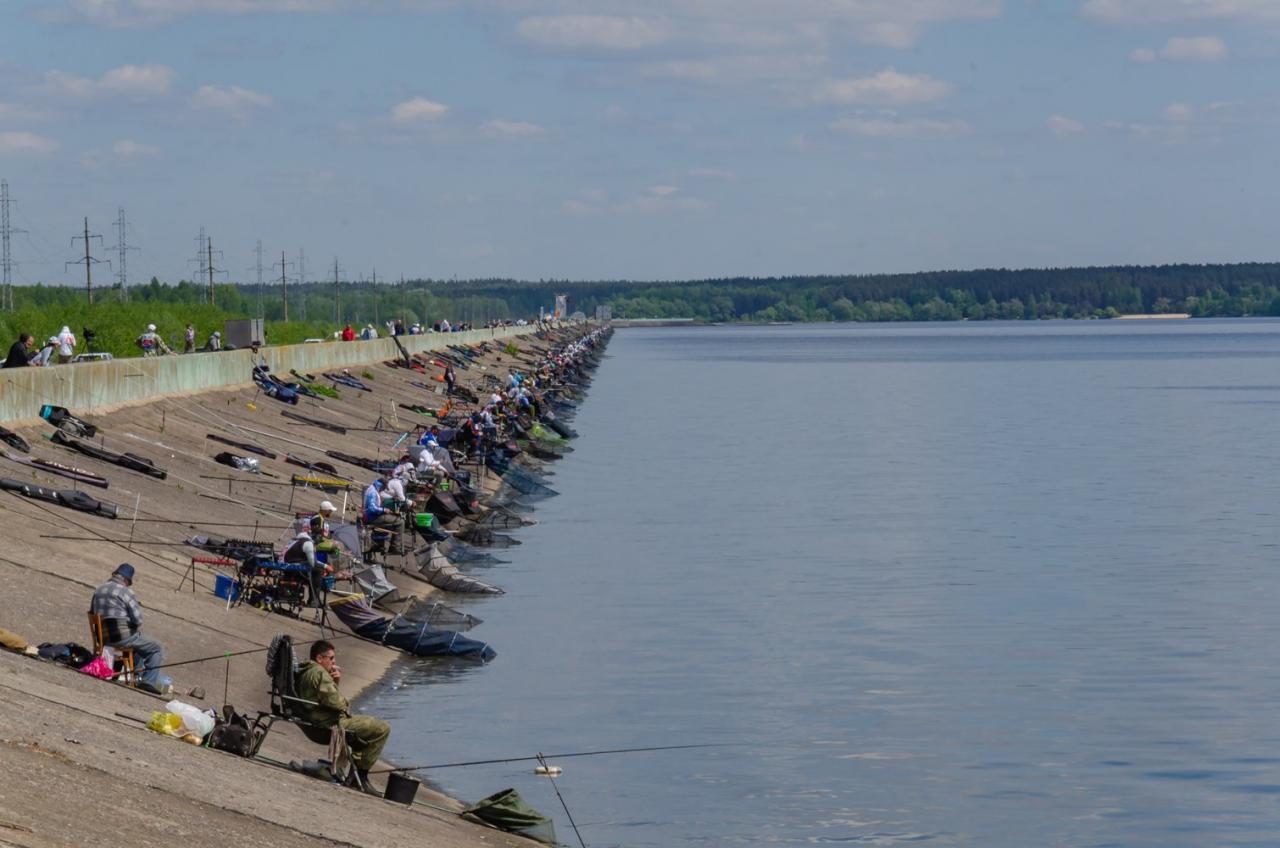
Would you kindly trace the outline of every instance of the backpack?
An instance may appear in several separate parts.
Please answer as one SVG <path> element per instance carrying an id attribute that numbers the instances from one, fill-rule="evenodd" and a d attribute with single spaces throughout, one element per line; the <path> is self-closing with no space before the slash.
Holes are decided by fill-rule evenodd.
<path id="1" fill-rule="evenodd" d="M 237 713 L 231 705 L 223 705 L 223 715 L 208 736 L 208 747 L 244 757 L 251 757 L 255 754 L 264 734 L 258 732 L 253 723 L 246 717 Z"/>

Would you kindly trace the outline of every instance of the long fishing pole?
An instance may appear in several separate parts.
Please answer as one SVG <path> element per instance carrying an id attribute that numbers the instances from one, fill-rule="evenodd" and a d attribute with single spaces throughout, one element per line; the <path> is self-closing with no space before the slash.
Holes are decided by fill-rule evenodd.
<path id="1" fill-rule="evenodd" d="M 191 547 L 195 550 L 204 550 L 191 545 L 187 542 L 174 542 L 113 539 L 102 537 L 80 537 L 50 534 L 42 534 L 40 538 L 77 541 L 98 541 L 115 543 L 127 548 L 131 546 L 141 545 Z"/>
<path id="2" fill-rule="evenodd" d="M 517 762 L 536 761 L 543 757 L 562 759 L 614 754 L 720 747 L 729 747 L 731 743 L 706 743 L 700 744 L 630 748 L 583 752 L 544 754 L 528 756 L 416 766 L 371 770 L 370 773 L 392 773 L 494 764 L 503 764 Z"/>
<path id="3" fill-rule="evenodd" d="M 201 520 L 183 520 L 159 518 L 138 518 L 133 520 L 139 523 L 159 523 L 170 524 L 193 525 L 213 527 L 246 527 L 246 522 L 209 522 Z M 289 529 L 289 525 L 282 525 L 278 527 L 274 526 L 259 528 L 265 530 L 282 529 Z"/>
<path id="4" fill-rule="evenodd" d="M 165 664 L 156 666 L 156 670 L 173 668 L 188 665 L 225 659 L 269 651 L 270 647 L 266 646 L 235 652 L 223 652 L 211 656 Z M 332 642 L 341 639 L 358 638 L 355 634 L 335 633 L 323 640 Z M 322 639 L 295 642 L 295 646 L 299 647 L 311 644 Z M 122 671 L 112 675 L 117 677 L 126 673 Z"/>
<path id="5" fill-rule="evenodd" d="M 553 775 L 551 771 L 547 766 L 546 760 L 544 755 L 539 753 L 536 758 L 542 766 L 543 770 L 550 781 L 559 800 L 579 841 L 581 848 L 586 848 L 585 842 L 567 805 L 556 783 Z"/>

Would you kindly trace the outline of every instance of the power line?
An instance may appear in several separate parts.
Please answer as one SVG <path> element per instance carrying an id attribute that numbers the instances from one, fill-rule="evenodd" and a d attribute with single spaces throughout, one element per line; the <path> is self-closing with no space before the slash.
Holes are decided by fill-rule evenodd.
<path id="1" fill-rule="evenodd" d="M 90 248 L 92 239 L 96 238 L 101 240 L 103 236 L 96 234 L 90 234 L 87 215 L 84 219 L 84 228 L 83 235 L 76 235 L 71 238 L 72 246 L 77 239 L 84 239 L 85 253 L 83 259 L 69 260 L 64 263 L 64 267 L 71 264 L 84 264 L 86 273 L 86 286 L 87 300 L 89 305 L 93 304 L 92 276 L 91 271 L 93 265 L 105 262 L 110 268 L 110 261 L 97 259 L 92 257 Z"/>
<path id="2" fill-rule="evenodd" d="M 121 302 L 128 302 L 127 251 L 131 250 L 138 251 L 138 247 L 128 246 L 126 236 L 128 227 L 124 207 L 119 207 L 117 220 L 113 226 L 117 229 L 118 243 L 112 248 L 118 251 L 117 285 L 121 292 Z"/>

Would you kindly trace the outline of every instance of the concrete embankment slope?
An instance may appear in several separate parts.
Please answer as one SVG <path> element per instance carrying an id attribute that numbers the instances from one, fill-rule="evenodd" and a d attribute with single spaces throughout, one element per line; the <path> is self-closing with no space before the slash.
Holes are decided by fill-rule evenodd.
<path id="1" fill-rule="evenodd" d="M 161 396 L 200 392 L 242 385 L 249 382 L 255 355 L 248 349 L 214 353 L 126 359 L 42 368 L 3 369 L 0 384 L 0 424 L 35 418 L 41 404 L 53 404 L 87 414 L 124 404 L 146 402 Z M 287 378 L 291 368 L 305 374 L 353 367 L 400 357 L 394 341 L 388 337 L 369 341 L 306 344 L 261 348 L 261 355 L 273 372 Z M 438 350 L 453 345 L 503 340 L 531 334 L 536 328 L 527 326 L 474 330 L 460 333 L 399 336 L 400 342 L 410 354 Z"/>
<path id="2" fill-rule="evenodd" d="M 394 347 L 389 341 L 301 346 L 265 351 L 265 355 L 360 357 L 339 362 L 295 358 L 299 370 L 316 372 L 350 364 L 354 374 L 369 373 L 367 393 L 338 385 L 340 399 L 303 398 L 295 408 L 264 397 L 248 382 L 249 353 L 209 354 L 107 364 L 121 370 L 217 367 L 218 378 L 232 386 L 197 392 L 184 383 L 160 383 L 173 393 L 132 396 L 124 375 L 113 392 L 100 394 L 93 415 L 68 392 L 23 402 L 12 428 L 28 441 L 32 456 L 81 467 L 106 477 L 111 486 L 87 492 L 120 508 L 117 521 L 0 491 L 0 625 L 34 642 L 89 642 L 85 614 L 92 592 L 121 561 L 137 569 L 134 587 L 145 610 L 144 631 L 164 644 L 167 663 L 188 663 L 168 670 L 180 692 L 201 686 L 208 696 L 181 698 L 203 708 L 229 703 L 251 715 L 270 706 L 262 650 L 276 633 L 289 633 L 304 646 L 321 635 L 315 624 L 242 606 L 230 608 L 212 592 L 215 567 L 193 564 L 185 538 L 200 533 L 279 542 L 288 537 L 294 510 L 314 510 L 323 498 L 346 507 L 344 496 L 291 487 L 286 454 L 331 462 L 353 482 L 348 519 L 371 472 L 324 454 L 329 449 L 360 457 L 388 457 L 399 434 L 432 420 L 398 406 L 399 402 L 439 407 L 442 397 L 411 384 L 431 377 L 382 364 Z M 0 846 L 156 845 L 163 846 L 279 845 L 436 846 L 447 848 L 532 844 L 458 819 L 458 802 L 424 790 L 418 794 L 442 810 L 400 807 L 263 763 L 194 747 L 154 734 L 140 724 L 167 700 L 8 652 L 0 651 L 0 810 Z M 32 406 L 47 401 L 65 405 L 102 429 L 94 444 L 147 457 L 169 473 L 164 481 L 61 448 L 45 440 L 53 429 L 32 417 Z M 378 680 L 400 653 L 351 636 L 340 627 L 336 643 L 348 698 Z M 211 433 L 276 451 L 277 459 L 261 457 L 262 475 L 244 473 L 212 460 L 226 446 L 207 439 Z M 325 756 L 290 725 L 278 722 L 263 746 L 264 757 L 279 762 Z M 74 482 L 0 457 L 0 476 L 57 489 L 73 488 Z M 17 379 L 66 377 L 80 392 L 91 392 L 92 383 L 79 377 L 102 364 L 18 370 Z M 480 391 L 485 373 L 504 375 L 512 360 L 495 351 L 485 358 L 486 369 L 458 370 L 460 383 Z M 434 591 L 411 572 L 389 571 L 392 583 L 422 597 Z M 285 410 L 347 428 L 345 435 L 282 417 Z M 528 359 L 546 344 L 527 337 L 513 340 Z M 391 421 L 391 429 L 374 429 L 380 415 Z M 454 343 L 461 334 L 422 340 Z M 485 639 L 483 624 L 467 635 Z"/>

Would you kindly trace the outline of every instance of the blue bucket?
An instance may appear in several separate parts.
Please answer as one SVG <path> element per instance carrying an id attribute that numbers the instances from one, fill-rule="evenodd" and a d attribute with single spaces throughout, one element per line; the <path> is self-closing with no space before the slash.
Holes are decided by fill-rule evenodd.
<path id="1" fill-rule="evenodd" d="M 235 579 L 229 576 L 220 574 L 215 576 L 214 593 L 217 597 L 232 601 L 238 600 L 239 594 L 239 584 Z"/>

